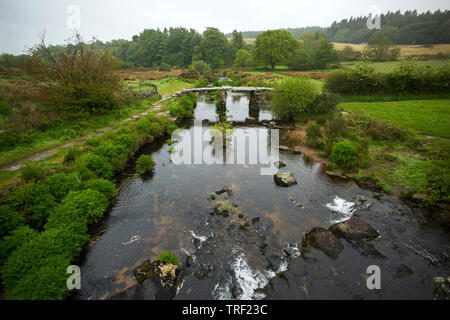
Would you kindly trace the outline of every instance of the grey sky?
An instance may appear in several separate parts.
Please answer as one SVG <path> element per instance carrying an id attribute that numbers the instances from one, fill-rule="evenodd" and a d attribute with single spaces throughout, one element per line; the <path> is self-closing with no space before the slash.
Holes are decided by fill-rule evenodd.
<path id="1" fill-rule="evenodd" d="M 0 0 L 0 52 L 19 54 L 23 52 L 25 48 L 37 43 L 39 33 L 46 30 L 48 43 L 60 44 L 72 34 L 67 27 L 67 20 L 69 16 L 66 11 L 69 5 L 78 5 L 81 10 L 81 33 L 86 40 L 94 36 L 103 41 L 122 38 L 129 39 L 146 28 L 183 27 L 193 28 L 201 32 L 208 26 L 218 27 L 224 32 L 230 32 L 234 29 L 243 30 L 260 30 L 319 25 L 324 27 L 328 26 L 334 21 L 366 14 L 368 8 L 374 5 L 380 8 L 382 12 L 401 10 L 402 11 L 416 9 L 420 12 L 448 9 L 448 0 L 442 0 L 312 0 L 199 0 Z"/>

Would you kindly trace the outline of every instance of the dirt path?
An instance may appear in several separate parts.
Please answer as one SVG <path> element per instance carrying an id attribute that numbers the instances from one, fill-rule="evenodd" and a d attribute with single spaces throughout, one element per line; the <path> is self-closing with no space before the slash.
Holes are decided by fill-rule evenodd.
<path id="1" fill-rule="evenodd" d="M 22 167 L 25 162 L 30 161 L 38 161 L 47 158 L 62 149 L 69 148 L 78 145 L 82 144 L 87 138 L 92 137 L 98 136 L 102 134 L 106 131 L 115 127 L 121 124 L 141 117 L 146 115 L 150 112 L 158 112 L 157 115 L 167 115 L 169 112 L 159 112 L 163 106 L 160 106 L 172 96 L 166 96 L 157 102 L 145 111 L 136 114 L 126 119 L 113 124 L 110 126 L 99 129 L 94 133 L 83 136 L 72 141 L 56 147 L 31 154 L 21 159 L 13 161 L 9 163 L 0 166 L 0 170 L 14 171 L 18 171 Z"/>

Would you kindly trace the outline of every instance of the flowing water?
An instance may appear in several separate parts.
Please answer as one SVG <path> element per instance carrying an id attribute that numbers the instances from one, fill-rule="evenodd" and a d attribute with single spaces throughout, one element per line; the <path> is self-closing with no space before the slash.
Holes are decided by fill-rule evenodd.
<path id="1" fill-rule="evenodd" d="M 433 299 L 433 276 L 448 276 L 450 270 L 448 233 L 418 212 L 411 210 L 395 197 L 384 195 L 379 199 L 370 191 L 359 188 L 355 183 L 326 175 L 321 165 L 302 155 L 280 153 L 280 159 L 288 165 L 280 171 L 292 171 L 299 184 L 288 188 L 277 187 L 272 176 L 261 176 L 260 165 L 176 165 L 170 161 L 169 146 L 162 140 L 143 147 L 136 156 L 150 153 L 156 162 L 154 173 L 137 177 L 132 160 L 118 179 L 119 195 L 107 218 L 97 227 L 96 235 L 97 241 L 87 250 L 82 267 L 82 287 L 78 299 L 165 299 L 149 280 L 138 286 L 132 272 L 146 260 L 153 259 L 164 251 L 172 250 L 182 263 L 189 262 L 184 283 L 178 289 L 175 299 Z M 348 219 L 355 214 L 378 230 L 382 236 L 372 241 L 376 252 L 369 252 L 343 240 L 344 249 L 336 259 L 331 259 L 320 250 L 309 249 L 300 255 L 303 235 L 314 227 L 327 228 L 333 224 Z M 259 113 L 249 109 L 249 98 L 243 94 L 229 92 L 227 102 L 228 116 L 240 123 L 250 116 L 260 120 L 271 120 L 271 114 L 264 106 Z M 214 102 L 200 95 L 195 114 L 195 120 L 217 121 Z M 214 202 L 226 199 L 235 203 L 239 212 L 228 217 L 213 214 Z M 372 265 L 380 266 L 381 273 L 381 290 L 369 290 L 366 284 L 367 268 Z M 229 185 L 234 193 L 218 195 L 216 200 L 211 200 L 210 194 Z M 367 197 L 367 201 L 361 203 L 359 196 Z M 244 222 L 248 222 L 247 228 L 238 228 Z M 250 128 L 242 126 L 241 134 Z M 193 132 L 193 126 L 182 129 Z"/>

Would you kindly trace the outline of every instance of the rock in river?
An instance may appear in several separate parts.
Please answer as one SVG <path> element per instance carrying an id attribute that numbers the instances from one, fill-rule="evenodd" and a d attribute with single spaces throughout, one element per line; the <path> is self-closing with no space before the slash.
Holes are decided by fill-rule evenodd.
<path id="1" fill-rule="evenodd" d="M 274 176 L 275 182 L 278 186 L 285 187 L 289 187 L 297 184 L 297 181 L 296 181 L 292 172 L 287 172 L 285 173 L 280 173 Z"/>
<path id="2" fill-rule="evenodd" d="M 332 233 L 328 230 L 321 228 L 315 228 L 308 232 L 305 236 L 303 244 L 304 247 L 309 245 L 316 248 L 321 250 L 331 258 L 336 259 L 344 248 L 339 238 L 338 238 Z"/>
<path id="3" fill-rule="evenodd" d="M 330 231 L 337 236 L 350 240 L 354 240 L 369 239 L 377 238 L 379 235 L 378 231 L 368 224 L 361 220 L 354 217 L 349 220 L 336 224 L 330 227 Z"/>

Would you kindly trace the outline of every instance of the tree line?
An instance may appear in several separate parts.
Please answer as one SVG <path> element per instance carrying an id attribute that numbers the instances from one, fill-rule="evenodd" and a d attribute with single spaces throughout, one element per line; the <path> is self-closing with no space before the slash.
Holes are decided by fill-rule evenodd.
<path id="1" fill-rule="evenodd" d="M 385 14 L 381 14 L 381 29 L 388 38 L 395 44 L 415 45 L 416 44 L 441 44 L 450 43 L 450 11 L 446 10 L 444 11 L 438 10 L 434 12 L 429 11 L 422 13 L 415 10 L 401 13 L 401 11 L 391 12 L 389 11 Z M 360 44 L 361 43 L 367 43 L 377 30 L 372 30 L 367 28 L 367 24 L 368 16 L 361 16 L 334 22 L 329 28 L 313 27 L 284 29 L 297 39 L 299 39 L 306 33 L 314 33 L 318 32 L 326 35 L 329 40 L 334 42 Z M 263 33 L 263 31 L 242 31 L 243 37 L 253 39 Z"/>

